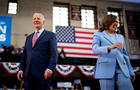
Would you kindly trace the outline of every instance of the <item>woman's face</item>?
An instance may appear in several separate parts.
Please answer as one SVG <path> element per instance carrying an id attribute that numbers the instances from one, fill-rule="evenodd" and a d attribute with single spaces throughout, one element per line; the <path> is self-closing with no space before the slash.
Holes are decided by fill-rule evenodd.
<path id="1" fill-rule="evenodd" d="M 113 32 L 117 29 L 118 23 L 117 19 L 116 21 L 112 23 L 109 27 L 109 31 L 112 32 Z"/>

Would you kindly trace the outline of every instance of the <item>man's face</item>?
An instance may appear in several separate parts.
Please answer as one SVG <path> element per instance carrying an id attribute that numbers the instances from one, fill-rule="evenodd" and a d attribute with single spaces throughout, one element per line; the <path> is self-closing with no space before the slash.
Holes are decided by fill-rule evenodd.
<path id="1" fill-rule="evenodd" d="M 41 14 L 34 14 L 33 17 L 32 22 L 35 28 L 39 30 L 40 29 L 43 27 L 44 23 L 44 22 L 43 18 Z"/>

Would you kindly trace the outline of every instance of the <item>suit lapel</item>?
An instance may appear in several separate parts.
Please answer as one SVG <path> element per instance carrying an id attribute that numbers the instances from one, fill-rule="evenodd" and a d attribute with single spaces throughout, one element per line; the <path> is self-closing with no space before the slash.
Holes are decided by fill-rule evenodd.
<path id="1" fill-rule="evenodd" d="M 32 49 L 32 42 L 33 36 L 35 32 L 31 34 L 29 43 L 31 44 L 29 45 Z"/>
<path id="2" fill-rule="evenodd" d="M 124 43 L 121 41 L 123 41 L 121 37 L 117 34 L 115 34 L 116 41 L 122 43 Z"/>
<path id="3" fill-rule="evenodd" d="M 104 38 L 110 42 L 112 45 L 113 43 L 113 41 L 112 40 L 105 30 L 103 31 L 104 37 Z"/>

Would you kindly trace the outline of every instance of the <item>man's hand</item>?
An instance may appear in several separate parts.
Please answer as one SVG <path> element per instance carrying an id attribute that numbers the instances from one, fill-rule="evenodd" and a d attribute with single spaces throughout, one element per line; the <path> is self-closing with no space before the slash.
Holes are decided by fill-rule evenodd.
<path id="1" fill-rule="evenodd" d="M 19 81 L 24 81 L 22 80 L 23 76 L 23 72 L 19 71 L 17 74 L 17 77 Z"/>
<path id="2" fill-rule="evenodd" d="M 53 72 L 51 70 L 47 69 L 46 70 L 44 74 L 45 79 L 48 79 L 50 76 L 51 78 L 51 76 Z"/>

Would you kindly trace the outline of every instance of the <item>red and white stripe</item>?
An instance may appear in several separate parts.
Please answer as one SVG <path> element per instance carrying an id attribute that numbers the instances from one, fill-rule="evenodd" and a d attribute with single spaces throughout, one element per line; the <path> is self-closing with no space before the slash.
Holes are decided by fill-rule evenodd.
<path id="1" fill-rule="evenodd" d="M 56 71 L 61 75 L 64 77 L 67 77 L 68 76 L 75 71 L 76 67 L 77 66 L 71 65 L 57 65 L 56 67 Z"/>
<path id="2" fill-rule="evenodd" d="M 81 73 L 87 77 L 93 77 L 94 71 L 95 66 L 85 65 L 79 65 L 77 66 L 78 68 L 81 72 Z"/>
<path id="3" fill-rule="evenodd" d="M 66 53 L 66 57 L 74 57 L 89 58 L 97 58 L 97 55 L 95 54 L 93 54 L 92 50 L 93 34 L 99 30 L 97 29 L 92 29 L 77 27 L 75 27 L 75 33 L 76 43 L 64 43 L 58 42 L 58 50 L 60 53 L 62 47 L 65 53 Z"/>

